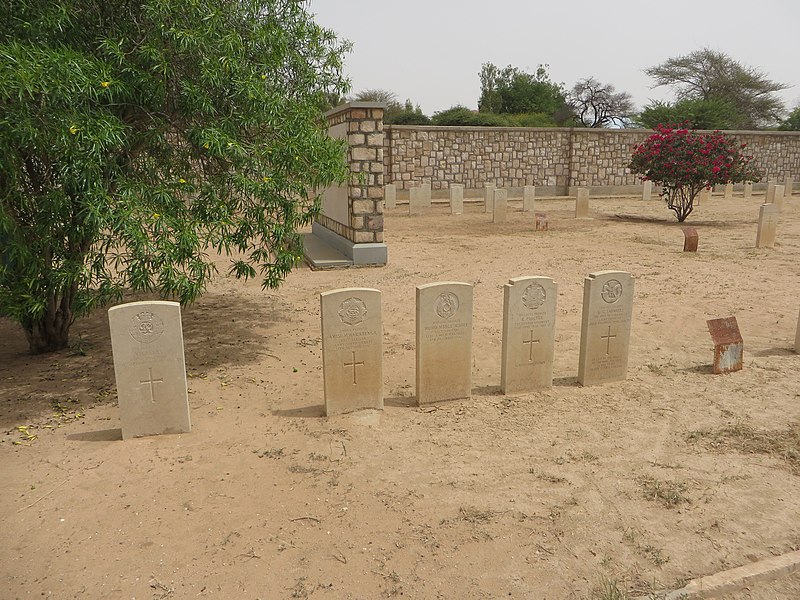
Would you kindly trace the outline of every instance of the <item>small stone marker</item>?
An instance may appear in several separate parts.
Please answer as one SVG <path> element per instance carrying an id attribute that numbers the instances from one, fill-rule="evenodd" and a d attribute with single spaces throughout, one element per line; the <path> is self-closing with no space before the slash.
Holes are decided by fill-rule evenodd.
<path id="1" fill-rule="evenodd" d="M 494 190 L 493 201 L 493 223 L 504 222 L 507 220 L 507 190 L 504 188 L 499 188 Z"/>
<path id="2" fill-rule="evenodd" d="M 412 215 L 419 214 L 423 206 L 422 199 L 422 192 L 421 188 L 417 187 L 413 187 L 409 189 L 409 214 Z"/>
<path id="3" fill-rule="evenodd" d="M 634 279 L 629 273 L 618 271 L 602 271 L 589 274 L 584 281 L 584 292 L 578 378 L 579 383 L 584 386 L 624 380 L 627 373 L 633 299 Z"/>
<path id="4" fill-rule="evenodd" d="M 653 187 L 652 180 L 647 180 L 643 182 L 643 191 L 642 198 L 644 201 L 648 201 L 652 199 L 652 189 Z"/>
<path id="5" fill-rule="evenodd" d="M 588 218 L 589 216 L 589 188 L 578 188 L 577 193 L 575 209 L 575 219 Z"/>
<path id="6" fill-rule="evenodd" d="M 432 206 L 432 192 L 431 187 L 432 187 L 430 182 L 425 182 L 420 187 L 420 201 L 422 206 L 428 208 Z"/>
<path id="7" fill-rule="evenodd" d="M 800 315 L 798 318 L 798 323 L 796 331 L 796 335 L 795 339 L 794 350 L 796 353 L 800 353 Z"/>
<path id="8" fill-rule="evenodd" d="M 556 312 L 557 286 L 553 280 L 547 277 L 536 276 L 512 278 L 504 287 L 504 311 L 501 368 L 501 391 L 505 394 L 552 387 L 553 371 L 554 339 Z"/>
<path id="9" fill-rule="evenodd" d="M 365 288 L 343 288 L 320 293 L 321 311 L 323 371 L 324 386 L 325 414 L 329 416 L 364 409 L 383 409 L 382 344 L 381 296 L 380 290 Z"/>
<path id="10" fill-rule="evenodd" d="M 396 206 L 396 184 L 387 184 L 384 188 L 384 203 L 386 209 L 394 209 Z"/>
<path id="11" fill-rule="evenodd" d="M 459 184 L 450 184 L 450 204 L 451 214 L 463 214 L 464 186 Z"/>
<path id="12" fill-rule="evenodd" d="M 707 325 L 715 346 L 713 368 L 713 374 L 728 373 L 741 370 L 743 366 L 743 340 L 735 317 L 724 318 L 707 320 Z"/>
<path id="13" fill-rule="evenodd" d="M 783 210 L 784 190 L 784 185 L 774 185 L 773 199 L 772 203 L 778 206 L 779 210 Z"/>
<path id="14" fill-rule="evenodd" d="M 453 282 L 441 282 L 416 286 L 416 388 L 418 405 L 454 399 L 471 397 L 473 286 L 467 283 Z"/>
<path id="15" fill-rule="evenodd" d="M 494 193 L 496 186 L 494 183 L 484 183 L 484 212 L 487 213 L 492 212 Z"/>
<path id="16" fill-rule="evenodd" d="M 684 247 L 683 252 L 696 252 L 698 247 L 698 239 L 699 239 L 697 231 L 694 227 L 683 227 L 682 230 L 685 236 Z"/>
<path id="17" fill-rule="evenodd" d="M 769 204 L 774 203 L 776 188 L 776 184 L 773 182 L 768 182 L 765 194 L 765 198 L 764 203 Z"/>
<path id="18" fill-rule="evenodd" d="M 725 185 L 724 192 L 724 198 L 728 199 L 733 197 L 734 186 L 733 183 L 729 182 Z"/>
<path id="19" fill-rule="evenodd" d="M 535 215 L 535 231 L 548 231 L 548 221 L 546 213 L 538 212 Z"/>
<path id="20" fill-rule="evenodd" d="M 535 203 L 535 186 L 524 186 L 523 191 L 523 212 L 533 212 Z"/>
<path id="21" fill-rule="evenodd" d="M 744 183 L 743 192 L 743 197 L 747 199 L 751 198 L 752 196 L 753 184 L 752 182 L 746 182 Z"/>
<path id="22" fill-rule="evenodd" d="M 763 204 L 760 208 L 756 244 L 756 248 L 773 248 L 776 236 L 778 219 L 779 219 L 780 209 L 776 204 Z"/>
<path id="23" fill-rule="evenodd" d="M 793 177 L 786 177 L 784 184 L 784 198 L 791 198 L 793 194 Z"/>
<path id="24" fill-rule="evenodd" d="M 174 302 L 156 301 L 126 303 L 108 310 L 114 366 L 121 419 L 122 439 L 170 433 L 185 433 L 191 431 L 183 342 L 180 305 Z"/>

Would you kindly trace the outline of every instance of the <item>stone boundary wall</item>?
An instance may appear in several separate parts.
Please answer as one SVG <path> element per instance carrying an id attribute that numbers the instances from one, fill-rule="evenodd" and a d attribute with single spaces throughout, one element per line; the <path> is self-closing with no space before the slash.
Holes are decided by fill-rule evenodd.
<path id="1" fill-rule="evenodd" d="M 528 128 L 452 127 L 386 125 L 384 140 L 384 182 L 395 184 L 398 189 L 407 189 L 429 181 L 434 189 L 447 189 L 451 183 L 463 184 L 466 188 L 482 188 L 486 182 L 505 187 L 521 187 L 527 185 L 554 186 L 559 194 L 567 194 L 574 186 L 627 186 L 641 184 L 627 169 L 633 146 L 645 140 L 653 132 L 641 129 Z M 748 146 L 745 152 L 754 155 L 756 164 L 767 173 L 768 178 L 782 181 L 788 177 L 800 180 L 800 132 L 726 131 Z"/>

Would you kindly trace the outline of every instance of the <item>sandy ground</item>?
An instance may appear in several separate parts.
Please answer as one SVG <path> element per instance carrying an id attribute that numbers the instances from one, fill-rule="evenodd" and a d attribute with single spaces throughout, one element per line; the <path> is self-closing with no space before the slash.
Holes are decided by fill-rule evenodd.
<path id="1" fill-rule="evenodd" d="M 388 267 L 316 272 L 300 267 L 277 293 L 221 276 L 202 299 L 183 313 L 193 432 L 121 442 L 107 319 L 104 310 L 74 324 L 74 350 L 41 357 L 28 357 L 23 334 L 12 323 L 0 320 L 0 460 L 2 464 L 0 590 L 1 598 L 417 598 L 625 598 L 678 587 L 690 579 L 800 548 L 800 357 L 791 351 L 800 307 L 800 198 L 786 201 L 774 250 L 754 249 L 759 198 L 725 200 L 717 196 L 688 218 L 699 231 L 699 253 L 682 253 L 683 233 L 661 201 L 618 198 L 591 201 L 592 220 L 575 221 L 569 199 L 536 200 L 551 222 L 549 232 L 533 232 L 533 213 L 522 213 L 519 200 L 512 202 L 508 223 L 496 224 L 474 204 L 455 217 L 442 205 L 409 219 L 402 206 L 387 215 Z M 324 419 L 318 293 L 346 286 L 374 287 L 383 291 L 385 410 Z M 414 286 L 441 279 L 474 283 L 473 398 L 420 409 L 414 403 Z M 559 284 L 554 387 L 542 392 L 504 397 L 499 390 L 503 284 L 512 276 L 551 275 Z M 583 279 L 590 271 L 624 269 L 637 278 L 629 371 L 626 382 L 583 388 L 576 384 Z M 711 375 L 712 347 L 705 320 L 736 315 L 745 341 L 745 370 L 729 375 Z M 800 577 L 741 591 L 736 600 L 800 597 Z"/>

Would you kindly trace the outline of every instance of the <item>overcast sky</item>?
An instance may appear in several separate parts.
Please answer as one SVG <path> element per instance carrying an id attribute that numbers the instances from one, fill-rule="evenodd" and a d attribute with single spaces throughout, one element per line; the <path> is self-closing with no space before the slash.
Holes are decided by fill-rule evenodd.
<path id="1" fill-rule="evenodd" d="M 779 94 L 789 109 L 800 104 L 800 0 L 665 0 L 659 4 L 645 0 L 567 1 L 479 0 L 310 0 L 309 6 L 318 23 L 353 43 L 352 53 L 346 58 L 346 70 L 355 92 L 373 88 L 394 91 L 401 102 L 408 98 L 428 115 L 460 103 L 476 109 L 480 91 L 478 73 L 483 63 L 490 62 L 500 67 L 511 64 L 533 74 L 538 64 L 548 64 L 551 79 L 570 88 L 580 78 L 591 76 L 631 94 L 639 110 L 651 99 L 673 100 L 669 88 L 650 88 L 652 81 L 642 70 L 671 58 L 706 47 L 724 52 L 746 65 L 760 68 L 773 80 L 793 86 Z"/>

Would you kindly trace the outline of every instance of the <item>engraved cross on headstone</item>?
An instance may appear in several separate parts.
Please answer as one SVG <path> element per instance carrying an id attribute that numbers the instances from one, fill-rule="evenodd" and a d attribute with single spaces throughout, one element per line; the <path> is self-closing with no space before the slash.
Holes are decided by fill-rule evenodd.
<path id="1" fill-rule="evenodd" d="M 352 362 L 348 363 L 344 363 L 344 368 L 353 367 L 353 384 L 356 385 L 357 383 L 357 374 L 356 370 L 357 366 L 361 366 L 365 365 L 363 361 L 356 362 L 355 358 L 356 352 L 352 350 Z"/>
<path id="2" fill-rule="evenodd" d="M 140 380 L 140 385 L 149 385 L 149 389 L 151 397 L 151 402 L 155 402 L 154 395 L 154 384 L 159 383 L 163 383 L 163 379 L 154 379 L 153 377 L 152 368 L 148 368 L 148 373 L 149 377 L 145 380 Z"/>
<path id="3" fill-rule="evenodd" d="M 538 344 L 541 340 L 534 340 L 533 337 L 534 330 L 530 330 L 530 339 L 526 341 L 523 339 L 523 345 L 529 345 L 529 362 L 533 362 L 533 344 Z"/>
<path id="4" fill-rule="evenodd" d="M 603 339 L 607 341 L 607 346 L 606 355 L 610 355 L 610 343 L 611 339 L 618 337 L 615 335 L 611 335 L 611 325 L 609 325 L 608 328 L 608 334 L 604 336 L 601 336 L 601 339 Z"/>

